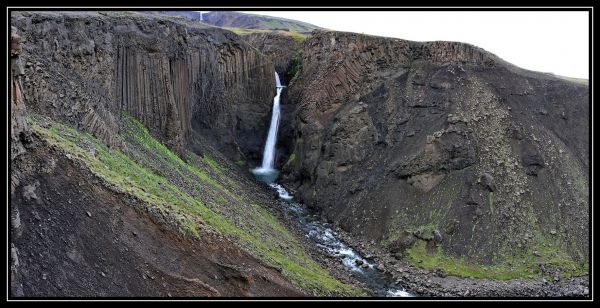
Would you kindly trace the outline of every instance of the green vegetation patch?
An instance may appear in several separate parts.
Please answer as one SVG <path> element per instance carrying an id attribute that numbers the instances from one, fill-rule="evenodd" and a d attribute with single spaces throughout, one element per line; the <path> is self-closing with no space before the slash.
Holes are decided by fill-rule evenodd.
<path id="1" fill-rule="evenodd" d="M 286 228 L 271 214 L 264 208 L 256 204 L 241 204 L 225 209 L 226 200 L 232 200 L 228 189 L 209 176 L 210 172 L 202 167 L 187 163 L 151 136 L 143 125 L 131 117 L 126 118 L 125 133 L 130 135 L 121 138 L 133 137 L 148 150 L 160 154 L 150 158 L 147 153 L 139 153 L 135 160 L 120 150 L 108 148 L 105 144 L 93 136 L 47 119 L 43 128 L 39 125 L 37 116 L 32 116 L 30 120 L 32 130 L 43 138 L 50 144 L 61 149 L 71 157 L 82 162 L 95 174 L 100 177 L 116 190 L 134 196 L 152 207 L 151 211 L 163 217 L 170 217 L 183 233 L 197 237 L 201 236 L 203 228 L 209 228 L 217 231 L 237 242 L 244 248 L 267 263 L 281 268 L 283 274 L 298 286 L 317 295 L 325 296 L 338 295 L 365 295 L 363 291 L 334 279 L 329 273 L 309 256 Z M 172 179 L 168 178 L 146 165 L 158 157 L 160 163 L 170 166 L 199 189 L 223 194 L 216 196 L 214 201 L 195 196 L 183 189 Z M 212 169 L 222 170 L 221 166 L 206 156 L 202 160 Z M 221 214 L 220 210 L 237 211 L 232 217 L 240 217 L 241 223 Z M 241 196 L 246 200 L 251 199 L 246 196 Z M 187 174 L 195 175 L 190 178 Z"/>
<path id="2" fill-rule="evenodd" d="M 442 269 L 447 273 L 454 276 L 480 278 L 485 279 L 505 280 L 523 278 L 534 276 L 540 277 L 545 274 L 541 270 L 541 264 L 548 268 L 555 268 L 560 269 L 561 275 L 565 278 L 584 275 L 588 272 L 588 265 L 576 263 L 564 253 L 560 253 L 555 249 L 550 246 L 540 248 L 543 246 L 536 247 L 536 252 L 537 256 L 531 252 L 518 256 L 508 257 L 503 263 L 496 265 L 484 265 L 471 263 L 463 258 L 458 258 L 447 256 L 443 253 L 441 247 L 437 247 L 436 253 L 428 254 L 426 250 L 426 242 L 420 241 L 412 247 L 406 250 L 406 255 L 409 261 L 419 267 L 430 270 L 438 269 Z"/>
<path id="3" fill-rule="evenodd" d="M 244 35 L 262 33 L 271 33 L 280 35 L 284 36 L 288 36 L 299 42 L 302 42 L 307 39 L 309 35 L 297 32 L 294 32 L 279 30 L 253 29 L 239 28 L 223 28 L 233 32 L 239 35 Z"/>

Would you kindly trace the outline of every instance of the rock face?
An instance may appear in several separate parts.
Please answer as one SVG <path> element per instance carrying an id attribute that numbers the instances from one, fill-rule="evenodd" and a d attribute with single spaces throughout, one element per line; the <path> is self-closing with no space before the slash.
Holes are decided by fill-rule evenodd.
<path id="1" fill-rule="evenodd" d="M 417 42 L 336 32 L 315 32 L 302 46 L 302 73 L 289 88 L 290 99 L 296 104 L 294 162 L 285 167 L 285 181 L 296 188 L 301 199 L 312 206 L 321 209 L 325 218 L 368 240 L 380 240 L 395 251 L 407 245 L 405 238 L 423 226 L 434 226 L 436 238 L 446 253 L 485 263 L 493 263 L 504 256 L 526 253 L 553 237 L 558 239 L 552 247 L 578 261 L 585 261 L 588 256 L 589 205 L 588 201 L 589 175 L 589 91 L 587 86 L 563 80 L 551 75 L 522 70 L 479 48 L 467 44 L 448 42 Z M 555 236 L 548 232 L 561 229 Z"/>
<path id="2" fill-rule="evenodd" d="M 14 161 L 17 157 L 25 152 L 25 144 L 29 138 L 30 133 L 27 125 L 26 116 L 26 107 L 24 102 L 22 77 L 24 73 L 21 56 L 22 48 L 22 38 L 16 33 L 16 29 L 14 27 L 11 32 L 11 103 L 11 161 Z"/>
<path id="3" fill-rule="evenodd" d="M 26 56 L 24 94 L 31 99 L 31 107 L 38 112 L 65 121 L 88 131 L 114 145 L 119 143 L 112 138 L 120 126 L 121 112 L 127 112 L 142 121 L 154 135 L 176 151 L 180 151 L 194 132 L 202 133 L 232 157 L 240 159 L 252 151 L 260 151 L 263 133 L 267 130 L 269 110 L 274 92 L 273 65 L 268 59 L 230 32 L 183 20 L 176 21 L 157 15 L 71 12 L 47 13 L 12 12 L 13 26 L 19 30 L 25 39 L 37 43 L 26 45 L 23 52 Z"/>
<path id="4" fill-rule="evenodd" d="M 251 45 L 270 58 L 273 62 L 277 71 L 280 75 L 281 82 L 285 85 L 288 84 L 292 77 L 287 75 L 292 69 L 293 61 L 297 56 L 298 51 L 302 44 L 302 42 L 290 36 L 277 33 L 267 33 L 255 33 L 243 35 L 242 38 Z"/>

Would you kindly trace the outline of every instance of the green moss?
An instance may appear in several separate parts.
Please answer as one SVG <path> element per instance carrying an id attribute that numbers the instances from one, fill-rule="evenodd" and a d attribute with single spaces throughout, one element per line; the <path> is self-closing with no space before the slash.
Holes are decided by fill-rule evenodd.
<path id="1" fill-rule="evenodd" d="M 296 158 L 296 157 L 295 153 L 292 153 L 285 164 L 283 165 L 286 166 L 291 166 L 294 162 Z"/>
<path id="2" fill-rule="evenodd" d="M 291 67 L 292 65 L 292 67 L 288 75 L 293 77 L 289 81 L 290 87 L 294 81 L 295 82 L 300 76 L 302 72 L 302 68 L 303 68 L 301 60 L 302 58 L 302 51 L 299 51 L 297 55 L 292 59 Z"/>
<path id="3" fill-rule="evenodd" d="M 561 275 L 565 277 L 581 276 L 588 272 L 588 264 L 578 264 L 564 254 L 559 253 L 555 248 L 549 245 L 542 249 L 541 246 L 536 247 L 540 256 L 539 258 L 530 253 L 517 256 L 504 257 L 504 262 L 496 265 L 488 265 L 476 264 L 468 261 L 463 258 L 457 258 L 446 256 L 439 246 L 434 254 L 427 254 L 424 241 L 420 241 L 412 247 L 406 250 L 406 254 L 410 262 L 419 267 L 431 270 L 436 269 L 442 269 L 450 275 L 464 277 L 470 277 L 486 279 L 507 280 L 521 278 L 526 278 L 529 276 L 542 276 L 539 264 L 542 263 L 549 267 L 560 269 Z"/>
<path id="4" fill-rule="evenodd" d="M 326 270 L 308 256 L 299 243 L 283 225 L 265 209 L 259 205 L 236 203 L 234 207 L 229 205 L 230 191 L 209 177 L 208 172 L 184 161 L 159 142 L 150 136 L 147 130 L 138 121 L 129 119 L 125 133 L 141 144 L 163 163 L 173 168 L 199 189 L 214 193 L 216 201 L 204 200 L 194 196 L 180 188 L 175 180 L 171 180 L 144 165 L 153 159 L 140 153 L 137 162 L 121 151 L 109 148 L 93 136 L 49 120 L 44 121 L 51 124 L 48 129 L 37 125 L 36 120 L 31 121 L 31 129 L 50 144 L 59 148 L 84 164 L 95 174 L 103 179 L 116 190 L 133 196 L 154 208 L 152 212 L 165 217 L 175 217 L 175 224 L 182 230 L 190 235 L 199 237 L 202 231 L 198 222 L 225 235 L 238 242 L 240 246 L 267 263 L 280 267 L 284 275 L 297 285 L 318 295 L 364 295 L 363 291 L 332 278 Z M 241 221 L 233 221 L 219 212 L 226 209 L 233 212 Z M 91 146 L 95 149 L 94 155 L 88 150 Z M 243 199 L 250 199 L 243 195 Z"/>
<path id="5" fill-rule="evenodd" d="M 205 154 L 203 155 L 203 159 L 214 171 L 219 172 L 221 172 L 224 168 L 221 166 L 214 160 L 207 155 Z"/>
<path id="6" fill-rule="evenodd" d="M 256 29 L 236 28 L 223 28 L 233 32 L 239 35 L 244 35 L 262 33 L 269 33 L 276 34 L 284 36 L 288 36 L 299 42 L 301 42 L 307 39 L 308 35 L 302 33 L 290 31 L 275 30 L 261 29 Z"/>

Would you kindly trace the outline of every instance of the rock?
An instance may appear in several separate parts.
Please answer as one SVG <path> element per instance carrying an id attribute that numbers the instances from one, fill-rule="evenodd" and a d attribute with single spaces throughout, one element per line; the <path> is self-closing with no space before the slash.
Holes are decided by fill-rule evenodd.
<path id="1" fill-rule="evenodd" d="M 86 211 L 87 216 L 90 217 L 91 217 L 91 213 L 88 211 Z"/>
<path id="2" fill-rule="evenodd" d="M 409 131 L 408 131 L 406 135 L 408 137 L 413 137 L 415 135 L 415 131 L 413 130 Z"/>
<path id="3" fill-rule="evenodd" d="M 588 296 L 589 294 L 589 288 L 587 287 L 585 287 L 582 294 L 585 296 Z"/>
<path id="4" fill-rule="evenodd" d="M 554 230 L 551 230 L 550 233 L 551 235 L 555 235 L 558 233 Z"/>
<path id="5" fill-rule="evenodd" d="M 433 231 L 433 238 L 436 243 L 441 243 L 442 241 L 442 236 L 440 232 L 437 229 Z"/>
<path id="6" fill-rule="evenodd" d="M 357 258 L 354 262 L 355 264 L 359 266 L 363 264 L 364 262 L 362 260 L 358 259 Z"/>
<path id="7" fill-rule="evenodd" d="M 382 272 L 385 271 L 385 266 L 381 263 L 379 264 L 378 264 L 376 268 L 377 270 Z"/>
<path id="8" fill-rule="evenodd" d="M 370 267 L 369 266 L 367 263 L 366 263 L 364 263 L 360 266 L 365 269 Z"/>
<path id="9" fill-rule="evenodd" d="M 101 275 L 104 277 L 106 277 L 106 274 L 102 271 L 101 270 Z"/>
<path id="10" fill-rule="evenodd" d="M 493 192 L 496 190 L 496 186 L 494 182 L 494 178 L 488 173 L 485 173 L 480 177 L 480 181 L 482 184 L 488 191 Z"/>
<path id="11" fill-rule="evenodd" d="M 23 191 L 23 197 L 26 201 L 33 200 L 38 200 L 38 196 L 36 194 L 36 190 L 39 185 L 39 182 L 36 181 L 34 184 L 24 186 Z"/>
<path id="12" fill-rule="evenodd" d="M 541 256 L 539 252 L 537 251 L 533 251 L 533 255 L 539 257 Z"/>
<path id="13" fill-rule="evenodd" d="M 435 273 L 435 275 L 441 278 L 445 278 L 447 277 L 447 273 L 442 269 L 436 269 L 434 273 Z"/>
<path id="14" fill-rule="evenodd" d="M 555 282 L 559 282 L 561 280 L 560 273 L 556 272 L 553 276 L 553 281 Z"/>

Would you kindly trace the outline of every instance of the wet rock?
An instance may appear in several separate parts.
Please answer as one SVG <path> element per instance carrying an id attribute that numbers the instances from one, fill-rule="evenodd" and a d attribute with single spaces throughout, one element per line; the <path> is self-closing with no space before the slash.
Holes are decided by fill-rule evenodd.
<path id="1" fill-rule="evenodd" d="M 363 264 L 364 262 L 362 260 L 358 259 L 357 258 L 354 262 L 355 264 L 359 266 Z"/>
<path id="2" fill-rule="evenodd" d="M 364 263 L 360 266 L 364 269 L 370 268 L 368 267 L 370 266 L 366 263 Z"/>

